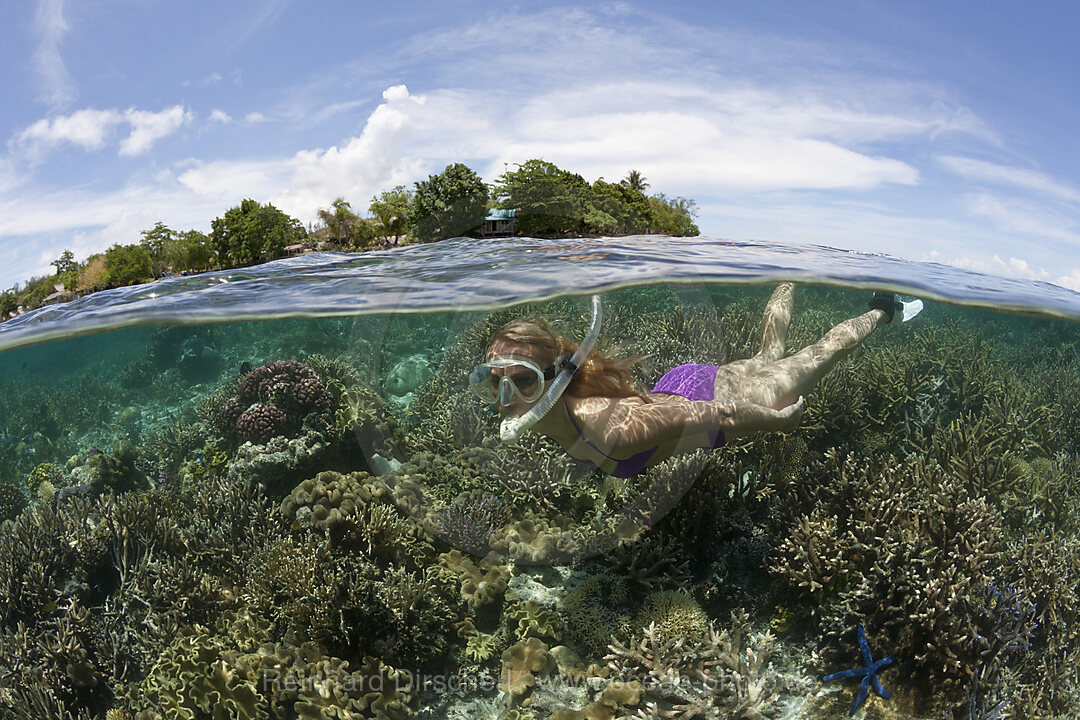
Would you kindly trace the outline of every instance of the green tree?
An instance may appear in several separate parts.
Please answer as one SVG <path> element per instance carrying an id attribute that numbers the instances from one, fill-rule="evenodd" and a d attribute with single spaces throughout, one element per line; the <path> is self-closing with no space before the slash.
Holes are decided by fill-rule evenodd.
<path id="1" fill-rule="evenodd" d="M 441 174 L 429 176 L 427 180 L 416 182 L 408 217 L 418 241 L 425 242 L 469 234 L 480 228 L 487 211 L 488 189 L 479 176 L 464 164 L 456 163 L 447 166 Z"/>
<path id="2" fill-rule="evenodd" d="M 304 240 L 308 235 L 300 222 L 284 213 L 269 203 L 264 206 L 251 199 L 245 199 L 239 205 L 227 211 L 223 217 L 214 219 L 212 223 L 211 242 L 217 253 L 219 263 L 224 267 L 249 264 L 262 260 L 268 260 L 283 256 L 285 247 Z"/>
<path id="3" fill-rule="evenodd" d="M 602 178 L 593 183 L 586 205 L 585 222 L 589 229 L 595 232 L 610 234 L 644 233 L 649 231 L 651 218 L 649 200 L 642 191 L 623 183 L 616 184 L 606 182 Z"/>
<path id="4" fill-rule="evenodd" d="M 125 286 L 142 282 L 152 277 L 151 258 L 149 250 L 144 245 L 125 245 L 115 244 L 105 252 L 105 279 L 108 286 L 113 287 Z"/>
<path id="5" fill-rule="evenodd" d="M 330 209 L 320 208 L 317 213 L 321 222 L 328 228 L 328 242 L 339 247 L 350 247 L 354 245 L 362 245 L 359 241 L 363 241 L 365 233 L 362 227 L 362 220 L 352 211 L 350 203 L 339 197 L 334 200 Z"/>
<path id="6" fill-rule="evenodd" d="M 579 232 L 583 229 L 590 187 L 580 175 L 563 170 L 552 163 L 538 159 L 531 159 L 512 170 L 508 170 L 498 177 L 495 184 L 495 195 L 501 208 L 516 209 L 516 224 L 519 231 L 540 234 L 561 234 Z M 598 214 L 595 219 L 602 222 Z"/>
<path id="7" fill-rule="evenodd" d="M 7 316 L 17 310 L 19 304 L 17 296 L 14 289 L 0 293 L 0 320 L 7 318 Z"/>
<path id="8" fill-rule="evenodd" d="M 170 263 L 169 250 L 174 245 L 178 234 L 159 220 L 152 229 L 143 231 L 140 243 L 148 252 L 151 259 L 151 268 L 154 278 L 164 275 Z"/>
<path id="9" fill-rule="evenodd" d="M 657 232 L 674 236 L 696 236 L 701 233 L 693 220 L 697 213 L 697 206 L 693 200 L 680 197 L 669 198 L 661 192 L 649 198 L 651 222 Z"/>
<path id="10" fill-rule="evenodd" d="M 74 259 L 74 255 L 70 250 L 65 249 L 57 260 L 52 261 L 51 265 L 56 269 L 56 275 L 57 281 L 63 283 L 65 290 L 73 291 L 77 282 L 79 267 L 78 263 Z"/>
<path id="11" fill-rule="evenodd" d="M 174 269 L 185 271 L 200 271 L 208 268 L 213 257 L 213 249 L 209 237 L 204 233 L 194 230 L 189 230 L 177 235 L 175 247 L 171 254 Z"/>
<path id="12" fill-rule="evenodd" d="M 410 228 L 409 221 L 409 211 L 412 200 L 413 193 L 400 184 L 389 191 L 384 191 L 377 198 L 373 197 L 368 211 L 374 216 L 377 224 L 376 231 L 385 242 L 393 237 L 393 244 L 397 244 L 401 236 L 407 234 Z"/>
<path id="13" fill-rule="evenodd" d="M 105 263 L 105 254 L 98 253 L 90 256 L 80 270 L 75 289 L 80 292 L 88 291 L 92 292 L 107 287 L 107 271 Z"/>

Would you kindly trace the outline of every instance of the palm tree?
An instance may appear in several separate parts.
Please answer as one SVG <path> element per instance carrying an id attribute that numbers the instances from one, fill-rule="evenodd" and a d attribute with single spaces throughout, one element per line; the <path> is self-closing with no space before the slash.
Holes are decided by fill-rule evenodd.
<path id="1" fill-rule="evenodd" d="M 644 193 L 650 186 L 646 181 L 643 175 L 638 170 L 630 170 L 626 178 L 619 183 L 627 189 L 634 190 Z"/>

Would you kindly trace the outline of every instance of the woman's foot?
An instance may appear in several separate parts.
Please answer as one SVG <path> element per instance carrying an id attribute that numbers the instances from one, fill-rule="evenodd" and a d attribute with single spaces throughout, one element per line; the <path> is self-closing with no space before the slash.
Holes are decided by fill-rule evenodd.
<path id="1" fill-rule="evenodd" d="M 869 308 L 881 310 L 885 315 L 884 323 L 891 323 L 896 309 L 902 308 L 902 304 L 897 300 L 894 293 L 875 292 L 869 303 Z"/>
<path id="2" fill-rule="evenodd" d="M 904 302 L 897 299 L 894 293 L 875 292 L 869 304 L 870 309 L 880 309 L 885 315 L 884 323 L 891 323 L 897 309 L 901 312 L 901 322 L 906 322 L 916 316 L 923 308 L 923 302 L 917 299 L 909 302 Z"/>

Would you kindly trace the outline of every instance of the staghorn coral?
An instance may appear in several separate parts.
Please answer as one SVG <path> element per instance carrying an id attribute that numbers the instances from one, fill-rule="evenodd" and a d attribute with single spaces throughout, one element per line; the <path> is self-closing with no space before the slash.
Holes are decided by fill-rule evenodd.
<path id="1" fill-rule="evenodd" d="M 655 636 L 655 627 L 651 626 L 625 644 L 613 638 L 607 659 L 615 677 L 640 680 L 643 688 L 642 707 L 633 717 L 639 718 L 657 717 L 656 712 L 665 712 L 659 717 L 756 717 L 776 709 L 779 695 L 794 684 L 791 680 L 774 672 L 769 662 L 779 651 L 770 633 L 752 633 L 746 614 L 732 613 L 732 626 L 718 634 L 711 623 L 705 634 L 694 641 L 678 635 L 661 644 Z"/>
<path id="2" fill-rule="evenodd" d="M 110 704 L 113 686 L 146 675 L 164 648 L 174 641 L 180 628 L 192 622 L 208 622 L 236 601 L 235 585 L 266 538 L 281 534 L 285 527 L 253 485 L 217 479 L 197 488 L 191 495 L 180 495 L 175 487 L 164 486 L 145 492 L 92 498 L 75 495 L 54 506 L 39 504 L 24 514 L 0 538 L 0 591 L 8 601 L 0 609 L 0 640 L 10 683 L 17 690 L 7 707 L 31 717 L 66 717 L 82 708 L 101 714 Z M 51 708 L 45 715 L 32 713 L 35 707 Z"/>
<path id="3" fill-rule="evenodd" d="M 965 614 L 970 606 L 970 590 L 993 583 L 1003 550 L 1000 516 L 981 498 L 973 498 L 958 480 L 933 463 L 913 456 L 898 466 L 873 467 L 850 456 L 842 460 L 836 455 L 815 469 L 823 483 L 810 491 L 820 509 L 797 520 L 790 537 L 778 548 L 772 570 L 793 593 L 818 601 L 809 608 L 828 637 L 835 643 L 854 625 L 864 622 L 889 643 L 898 657 L 914 658 L 916 673 L 936 679 L 966 679 L 975 669 Z"/>
<path id="4" fill-rule="evenodd" d="M 310 536 L 300 544 L 289 536 L 268 541 L 253 557 L 241 597 L 260 615 L 271 618 L 285 628 L 304 627 L 312 636 L 322 637 L 332 633 L 336 626 L 335 602 L 338 598 L 337 578 L 326 547 L 320 545 Z"/>

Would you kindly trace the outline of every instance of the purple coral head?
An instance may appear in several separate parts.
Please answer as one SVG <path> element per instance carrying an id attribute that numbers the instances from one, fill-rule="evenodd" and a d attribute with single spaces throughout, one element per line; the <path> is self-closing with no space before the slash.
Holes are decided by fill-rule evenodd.
<path id="1" fill-rule="evenodd" d="M 284 412 L 274 406 L 261 404 L 256 404 L 251 406 L 239 416 L 236 425 L 238 433 L 242 439 L 255 443 L 264 443 L 274 436 L 283 434 L 287 423 L 287 418 Z"/>
<path id="2" fill-rule="evenodd" d="M 238 397 L 242 401 L 253 402 L 269 399 L 282 394 L 291 396 L 295 394 L 295 385 L 307 382 L 310 389 L 305 392 L 315 392 L 314 387 L 322 388 L 317 376 L 306 364 L 295 360 L 281 360 L 267 363 L 247 374 L 240 382 Z"/>

